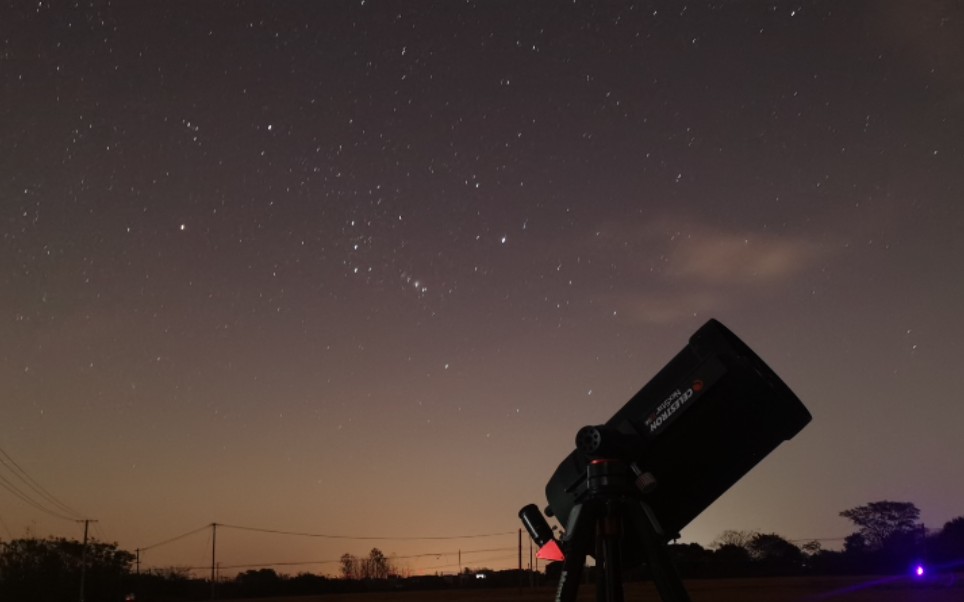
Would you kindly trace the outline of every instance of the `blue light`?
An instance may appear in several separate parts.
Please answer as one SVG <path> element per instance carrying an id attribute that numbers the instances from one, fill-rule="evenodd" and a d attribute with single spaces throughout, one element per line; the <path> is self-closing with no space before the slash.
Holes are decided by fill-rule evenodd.
<path id="1" fill-rule="evenodd" d="M 925 569 L 923 565 L 921 564 L 917 564 L 915 568 L 914 572 L 917 577 L 923 577 L 925 573 Z"/>

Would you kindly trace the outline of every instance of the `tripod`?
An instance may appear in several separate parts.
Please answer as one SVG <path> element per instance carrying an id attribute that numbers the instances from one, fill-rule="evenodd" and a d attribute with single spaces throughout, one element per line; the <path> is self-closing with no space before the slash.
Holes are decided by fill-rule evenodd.
<path id="1" fill-rule="evenodd" d="M 597 571 L 597 602 L 623 602 L 622 571 L 625 563 L 631 566 L 645 559 L 651 571 L 658 593 L 664 602 L 690 602 L 690 598 L 672 564 L 660 526 L 650 507 L 643 500 L 643 492 L 625 461 L 596 459 L 587 466 L 587 491 L 583 500 L 575 505 L 569 515 L 566 533 L 562 540 L 565 551 L 565 558 L 556 596 L 556 602 L 575 602 L 587 555 L 594 540 Z M 641 544 L 642 554 L 637 550 L 631 544 Z"/>

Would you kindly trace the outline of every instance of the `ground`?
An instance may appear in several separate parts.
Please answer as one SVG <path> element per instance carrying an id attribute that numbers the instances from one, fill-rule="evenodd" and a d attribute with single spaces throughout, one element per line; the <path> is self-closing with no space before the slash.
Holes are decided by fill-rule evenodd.
<path id="1" fill-rule="evenodd" d="M 846 602 L 959 602 L 964 599 L 964 579 L 947 578 L 938 582 L 914 583 L 902 580 L 878 580 L 874 579 L 821 577 L 817 578 L 798 578 L 693 580 L 685 583 L 693 602 L 807 602 L 824 600 Z M 361 594 L 344 594 L 287 598 L 261 598 L 258 602 L 480 602 L 486 601 L 525 602 L 551 602 L 554 598 L 554 590 L 550 588 L 507 589 L 476 589 Z M 661 602 L 652 584 L 632 584 L 626 587 L 625 602 Z M 585 585 L 580 588 L 579 602 L 591 602 L 596 599 L 594 586 Z"/>

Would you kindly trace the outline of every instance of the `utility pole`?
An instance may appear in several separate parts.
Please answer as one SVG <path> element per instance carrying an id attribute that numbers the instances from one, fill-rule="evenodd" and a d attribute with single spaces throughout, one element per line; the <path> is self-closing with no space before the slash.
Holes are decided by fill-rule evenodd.
<path id="1" fill-rule="evenodd" d="M 84 530 L 82 550 L 81 568 L 80 585 L 79 602 L 85 602 L 85 582 L 87 563 L 87 548 L 89 524 L 92 522 L 99 522 L 91 519 L 83 519 L 76 522 L 84 522 Z"/>
<path id="2" fill-rule="evenodd" d="M 528 566 L 529 574 L 529 586 L 530 588 L 534 587 L 533 559 L 533 542 L 530 536 L 529 541 L 529 562 Z"/>
<path id="3" fill-rule="evenodd" d="M 135 562 L 136 566 L 136 575 L 139 576 L 140 574 L 140 548 L 136 548 L 135 550 L 136 554 L 136 558 Z"/>
<path id="4" fill-rule="evenodd" d="M 518 584 L 519 594 L 521 597 L 522 591 L 522 530 L 521 527 L 518 531 Z"/>
<path id="5" fill-rule="evenodd" d="M 211 563 L 211 598 L 212 600 L 216 598 L 216 570 L 217 566 L 216 561 L 216 536 L 217 522 L 211 524 L 212 528 L 212 540 Z"/>

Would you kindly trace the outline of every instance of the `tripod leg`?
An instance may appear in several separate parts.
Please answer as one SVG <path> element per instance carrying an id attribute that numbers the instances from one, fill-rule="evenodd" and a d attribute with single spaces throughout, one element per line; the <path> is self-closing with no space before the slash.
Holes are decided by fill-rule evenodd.
<path id="1" fill-rule="evenodd" d="M 581 581 L 585 557 L 582 557 L 582 561 L 579 562 L 578 566 L 565 566 L 561 575 L 556 594 L 555 602 L 574 602 L 577 598 L 579 585 Z M 564 564 L 569 565 L 568 557 Z"/>
<path id="2" fill-rule="evenodd" d="M 606 506 L 606 516 L 600 520 L 597 550 L 597 602 L 623 602 L 622 569 L 622 560 L 620 552 L 621 539 L 623 534 L 619 511 L 614 506 L 612 501 L 607 501 Z"/>
<path id="3" fill-rule="evenodd" d="M 646 503 L 640 503 L 638 512 L 633 512 L 633 521 L 637 532 L 642 540 L 648 563 L 659 595 L 664 602 L 692 602 L 673 564 L 658 527 L 658 522 Z"/>
<path id="4" fill-rule="evenodd" d="M 581 582 L 586 556 L 589 550 L 589 546 L 595 533 L 596 521 L 596 513 L 594 509 L 578 503 L 570 512 L 566 533 L 563 539 L 565 558 L 555 600 L 557 602 L 575 602 L 578 594 L 578 589 Z"/>

